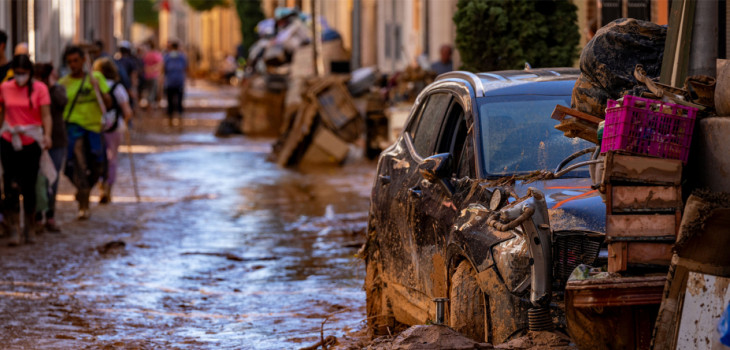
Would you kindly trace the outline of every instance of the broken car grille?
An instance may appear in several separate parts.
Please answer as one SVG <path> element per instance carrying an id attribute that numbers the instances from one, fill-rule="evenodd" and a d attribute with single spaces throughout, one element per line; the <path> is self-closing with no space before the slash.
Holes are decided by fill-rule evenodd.
<path id="1" fill-rule="evenodd" d="M 582 264 L 593 265 L 598 256 L 601 244 L 604 241 L 603 236 L 589 233 L 577 232 L 554 232 L 553 271 L 555 282 L 563 289 L 571 273 L 578 265 Z"/>

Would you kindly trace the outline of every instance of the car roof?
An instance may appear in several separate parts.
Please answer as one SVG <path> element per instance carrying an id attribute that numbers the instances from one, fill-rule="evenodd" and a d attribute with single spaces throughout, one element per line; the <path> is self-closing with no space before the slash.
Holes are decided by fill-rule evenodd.
<path id="1" fill-rule="evenodd" d="M 437 77 L 436 81 L 458 80 L 468 82 L 473 88 L 477 97 L 519 94 L 537 94 L 541 92 L 550 91 L 550 95 L 558 95 L 569 94 L 574 82 L 581 72 L 576 68 L 540 68 L 538 69 L 510 70 L 480 73 L 474 73 L 463 71 L 455 71 L 442 74 Z M 548 83 L 549 87 L 541 83 Z"/>

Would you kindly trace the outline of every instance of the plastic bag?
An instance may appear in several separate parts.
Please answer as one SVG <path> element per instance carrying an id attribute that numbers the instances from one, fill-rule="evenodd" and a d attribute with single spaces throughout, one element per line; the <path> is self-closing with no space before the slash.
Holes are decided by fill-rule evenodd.
<path id="1" fill-rule="evenodd" d="M 730 304 L 729 304 L 722 316 L 718 325 L 717 329 L 720 335 L 720 342 L 726 346 L 730 346 Z"/>
<path id="2" fill-rule="evenodd" d="M 48 181 L 49 186 L 57 180 L 58 173 L 54 165 L 53 161 L 48 152 L 44 150 L 41 155 L 40 164 L 40 172 Z"/>

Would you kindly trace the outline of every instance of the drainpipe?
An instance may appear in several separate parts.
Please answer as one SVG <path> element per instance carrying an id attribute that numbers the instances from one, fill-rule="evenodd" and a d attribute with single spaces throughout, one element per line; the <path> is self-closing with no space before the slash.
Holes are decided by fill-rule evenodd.
<path id="1" fill-rule="evenodd" d="M 692 32 L 692 40 L 691 40 L 688 76 L 697 75 L 707 75 L 712 77 L 716 77 L 716 62 L 718 55 L 717 49 L 718 49 L 718 1 L 705 1 L 701 0 L 696 2 L 694 26 Z"/>
<path id="2" fill-rule="evenodd" d="M 352 17 L 352 28 L 351 63 L 351 70 L 354 70 L 360 68 L 361 62 L 361 38 L 361 0 L 353 0 Z"/>

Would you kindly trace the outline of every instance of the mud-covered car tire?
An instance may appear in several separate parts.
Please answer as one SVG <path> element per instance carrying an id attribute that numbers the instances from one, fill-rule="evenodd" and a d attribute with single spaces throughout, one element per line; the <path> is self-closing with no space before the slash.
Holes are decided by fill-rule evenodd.
<path id="1" fill-rule="evenodd" d="M 482 342 L 487 341 L 487 318 L 486 297 L 479 287 L 477 280 L 476 272 L 472 266 L 468 261 L 462 261 L 458 266 L 451 277 L 449 288 L 450 307 L 449 314 L 449 323 L 450 327 L 476 341 Z"/>

